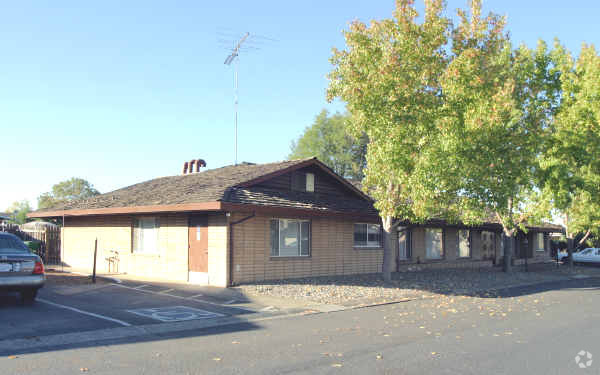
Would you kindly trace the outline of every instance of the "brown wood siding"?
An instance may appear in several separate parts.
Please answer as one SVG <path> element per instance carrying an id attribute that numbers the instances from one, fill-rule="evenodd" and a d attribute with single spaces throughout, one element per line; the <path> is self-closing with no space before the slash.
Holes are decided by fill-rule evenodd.
<path id="1" fill-rule="evenodd" d="M 314 193 L 332 195 L 342 197 L 347 197 L 355 199 L 360 198 L 356 193 L 345 186 L 328 174 L 324 172 L 319 168 L 314 166 L 310 166 L 294 171 L 297 173 L 313 173 L 315 176 L 315 189 Z M 292 189 L 292 172 L 290 172 L 285 174 L 277 176 L 271 179 L 267 180 L 255 185 L 257 187 L 288 191 Z"/>
<path id="2" fill-rule="evenodd" d="M 239 283 L 278 279 L 333 275 L 342 275 L 381 272 L 383 249 L 357 249 L 353 247 L 354 222 L 350 221 L 343 221 L 338 219 L 316 218 L 311 219 L 311 257 L 285 258 L 271 258 L 270 253 L 269 230 L 269 221 L 274 217 L 265 215 L 258 215 L 253 218 L 234 227 L 233 282 Z M 231 220 L 238 220 L 245 215 L 234 214 Z"/>

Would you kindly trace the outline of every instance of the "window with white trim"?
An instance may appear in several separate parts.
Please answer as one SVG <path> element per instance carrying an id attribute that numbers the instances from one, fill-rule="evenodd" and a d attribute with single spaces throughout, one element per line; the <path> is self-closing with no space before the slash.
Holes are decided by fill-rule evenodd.
<path id="1" fill-rule="evenodd" d="M 471 256 L 471 248 L 470 231 L 468 230 L 459 230 L 458 233 L 458 252 L 457 257 L 460 258 L 467 258 Z"/>
<path id="2" fill-rule="evenodd" d="M 354 247 L 366 247 L 377 248 L 381 247 L 381 227 L 379 224 L 359 223 L 355 223 L 354 226 Z"/>
<path id="3" fill-rule="evenodd" d="M 442 259 L 444 255 L 443 238 L 443 230 L 440 228 L 426 228 L 425 231 L 426 253 L 426 259 Z"/>
<path id="4" fill-rule="evenodd" d="M 534 241 L 535 251 L 538 252 L 543 252 L 545 251 L 544 240 L 544 233 L 535 233 L 534 236 Z"/>
<path id="5" fill-rule="evenodd" d="M 153 254 L 158 253 L 158 247 L 159 219 L 155 217 L 143 217 L 139 218 L 134 218 L 133 222 L 132 241 L 132 252 L 137 253 L 144 253 Z"/>
<path id="6" fill-rule="evenodd" d="M 311 228 L 310 221 L 306 220 L 284 219 L 272 219 L 270 222 L 270 231 L 271 257 L 298 257 L 310 255 L 310 248 Z"/>
<path id="7" fill-rule="evenodd" d="M 291 188 L 293 191 L 308 192 L 315 192 L 315 173 L 308 173 L 300 171 L 293 171 L 291 178 Z"/>
<path id="8" fill-rule="evenodd" d="M 314 192 L 315 184 L 315 177 L 314 173 L 306 173 L 306 183 L 305 190 L 308 192 Z"/>

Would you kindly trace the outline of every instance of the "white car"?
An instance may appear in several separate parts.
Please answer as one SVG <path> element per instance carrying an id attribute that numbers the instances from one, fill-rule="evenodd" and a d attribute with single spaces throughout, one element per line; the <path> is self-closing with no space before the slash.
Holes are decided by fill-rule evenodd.
<path id="1" fill-rule="evenodd" d="M 600 248 L 587 248 L 580 251 L 573 253 L 573 263 L 600 263 Z M 566 251 L 562 251 L 558 253 L 558 259 L 563 261 L 567 261 L 568 257 L 568 253 Z"/>

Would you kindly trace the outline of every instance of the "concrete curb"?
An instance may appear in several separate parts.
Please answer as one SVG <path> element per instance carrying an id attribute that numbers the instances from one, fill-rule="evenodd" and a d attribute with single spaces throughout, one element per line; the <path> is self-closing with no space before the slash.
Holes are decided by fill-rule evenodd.
<path id="1" fill-rule="evenodd" d="M 96 278 L 100 278 L 105 280 L 110 281 L 117 284 L 122 284 L 122 280 L 118 279 L 119 278 L 103 275 L 96 275 Z M 91 274 L 72 271 L 71 271 L 67 273 L 69 273 L 91 277 L 93 275 Z"/>

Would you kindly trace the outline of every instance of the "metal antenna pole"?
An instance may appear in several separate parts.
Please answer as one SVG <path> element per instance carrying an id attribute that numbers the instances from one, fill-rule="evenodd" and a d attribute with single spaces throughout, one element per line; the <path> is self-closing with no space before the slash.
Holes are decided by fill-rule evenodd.
<path id="1" fill-rule="evenodd" d="M 234 100 L 235 122 L 235 130 L 234 128 L 235 136 L 235 166 L 238 162 L 238 77 L 239 59 L 236 59 L 235 63 L 234 72 Z"/>
<path id="2" fill-rule="evenodd" d="M 236 63 L 234 69 L 234 109 L 235 113 L 234 118 L 235 144 L 235 165 L 237 165 L 237 159 L 238 161 L 237 152 L 237 144 L 238 112 L 238 63 L 239 59 L 234 59 L 239 55 L 240 49 L 245 40 L 249 37 L 249 32 L 246 32 L 243 36 L 234 47 L 231 54 L 227 57 L 224 63 L 226 65 L 230 65 L 235 60 Z"/>

